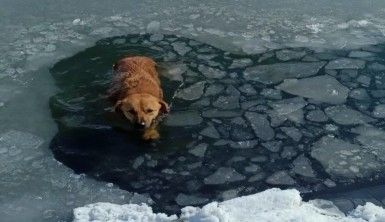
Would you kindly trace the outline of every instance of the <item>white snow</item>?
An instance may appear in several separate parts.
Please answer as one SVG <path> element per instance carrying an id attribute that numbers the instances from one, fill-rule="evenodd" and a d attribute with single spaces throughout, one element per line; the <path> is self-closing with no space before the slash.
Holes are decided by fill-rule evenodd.
<path id="1" fill-rule="evenodd" d="M 347 215 L 341 212 L 334 204 L 329 201 L 316 199 L 306 202 L 302 200 L 299 191 L 294 189 L 282 190 L 277 188 L 273 188 L 262 192 L 247 196 L 240 197 L 222 202 L 212 202 L 200 208 L 196 207 L 188 206 L 181 209 L 181 214 L 178 221 L 193 222 L 299 222 L 381 222 L 385 221 L 385 209 L 377 206 L 371 203 L 367 203 L 363 206 L 359 206 Z M 176 221 L 178 218 L 174 215 L 168 216 L 161 213 L 154 213 L 150 207 L 144 204 L 140 205 L 132 204 L 121 205 L 106 203 L 95 203 L 74 209 L 74 222 L 104 221 L 128 222 L 134 221 L 143 222 L 161 222 Z"/>
<path id="2" fill-rule="evenodd" d="M 118 222 L 122 221 L 129 222 L 164 222 L 171 221 L 177 219 L 176 215 L 168 216 L 162 213 L 157 214 L 153 213 L 152 208 L 145 204 L 138 205 L 136 204 L 130 204 L 120 205 L 108 203 L 95 203 L 91 204 L 78 208 L 74 209 L 74 222 L 94 221 L 95 222 L 99 221 L 102 222 Z"/>

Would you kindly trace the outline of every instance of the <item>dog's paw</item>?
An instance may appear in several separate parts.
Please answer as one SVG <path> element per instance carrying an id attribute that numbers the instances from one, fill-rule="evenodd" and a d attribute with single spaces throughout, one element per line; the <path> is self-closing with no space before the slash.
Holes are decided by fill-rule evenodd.
<path id="1" fill-rule="evenodd" d="M 157 130 L 155 129 L 148 129 L 150 130 L 146 130 L 143 135 L 142 138 L 145 140 L 155 140 L 159 139 L 160 136 Z"/>

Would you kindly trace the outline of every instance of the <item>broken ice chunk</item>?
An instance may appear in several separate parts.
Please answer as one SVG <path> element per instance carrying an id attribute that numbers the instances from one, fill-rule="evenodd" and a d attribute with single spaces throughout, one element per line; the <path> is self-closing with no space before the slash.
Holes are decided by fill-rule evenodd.
<path id="1" fill-rule="evenodd" d="M 370 100 L 370 97 L 365 89 L 361 88 L 357 89 L 355 89 L 351 91 L 350 90 L 349 97 L 356 99 L 357 100 L 367 101 Z"/>
<path id="2" fill-rule="evenodd" d="M 205 96 L 209 96 L 216 95 L 223 91 L 225 87 L 223 85 L 219 84 L 213 84 L 209 85 L 206 89 Z"/>
<path id="3" fill-rule="evenodd" d="M 252 60 L 248 58 L 244 58 L 242 59 L 235 59 L 233 60 L 231 65 L 230 65 L 229 69 L 242 68 L 243 68 L 252 64 Z"/>
<path id="4" fill-rule="evenodd" d="M 325 109 L 325 113 L 335 122 L 342 125 L 347 125 L 360 124 L 367 123 L 375 121 L 375 119 L 361 113 L 361 112 L 351 109 L 345 105 L 340 105 L 338 106 L 332 106 Z"/>
<path id="5" fill-rule="evenodd" d="M 191 48 L 190 47 L 185 44 L 187 43 L 181 42 L 175 42 L 173 43 L 172 44 L 172 45 L 174 49 L 179 55 L 184 56 L 187 52 L 191 51 Z"/>
<path id="6" fill-rule="evenodd" d="M 306 54 L 306 52 L 302 51 L 287 50 L 285 49 L 283 50 L 279 50 L 281 51 L 276 52 L 276 56 L 279 60 L 284 61 L 294 60 L 295 59 L 299 59 L 305 56 Z"/>
<path id="7" fill-rule="evenodd" d="M 315 174 L 313 169 L 312 169 L 310 160 L 307 158 L 306 158 L 303 154 L 301 155 L 293 161 L 293 166 L 294 164 L 293 170 L 296 174 L 301 175 L 307 177 L 315 177 Z"/>
<path id="8" fill-rule="evenodd" d="M 227 167 L 220 167 L 216 172 L 209 176 L 204 179 L 204 183 L 210 185 L 215 185 L 240 181 L 245 179 L 245 176 L 244 176 L 236 171 L 235 169 Z"/>
<path id="9" fill-rule="evenodd" d="M 160 27 L 160 22 L 158 21 L 151 21 L 147 26 L 147 32 L 151 33 L 159 31 Z"/>
<path id="10" fill-rule="evenodd" d="M 360 58 L 371 57 L 375 56 L 375 54 L 370 52 L 362 51 L 351 51 L 348 56 L 352 58 Z"/>
<path id="11" fill-rule="evenodd" d="M 198 69 L 205 77 L 213 79 L 220 79 L 226 76 L 226 73 L 224 71 L 210 67 L 202 65 L 199 65 Z"/>
<path id="12" fill-rule="evenodd" d="M 295 98 L 286 99 L 275 102 L 270 102 L 269 105 L 276 111 L 278 115 L 286 115 L 296 111 L 303 108 L 303 107 L 307 105 L 307 103 L 303 98 L 299 97 L 295 97 Z"/>
<path id="13" fill-rule="evenodd" d="M 217 100 L 213 102 L 213 106 L 218 108 L 221 109 L 235 109 L 240 107 L 239 102 L 239 96 L 219 96 Z"/>
<path id="14" fill-rule="evenodd" d="M 340 58 L 329 62 L 326 66 L 325 69 L 363 69 L 365 66 L 365 61 L 360 60 L 356 59 L 344 58 Z"/>
<path id="15" fill-rule="evenodd" d="M 309 63 L 278 63 L 270 65 L 261 65 L 247 68 L 244 73 L 244 77 L 246 80 L 257 81 L 266 84 L 275 84 L 280 82 L 286 79 L 297 78 L 302 78 L 311 76 L 317 74 L 320 69 L 325 65 L 325 62 L 313 62 Z"/>
<path id="16" fill-rule="evenodd" d="M 379 170 L 383 168 L 382 164 L 378 162 L 373 154 L 363 151 L 359 145 L 350 143 L 330 136 L 325 136 L 315 143 L 311 149 L 311 156 L 320 162 L 324 168 L 327 173 L 334 177 L 352 178 L 370 176 L 374 172 Z"/>
<path id="17" fill-rule="evenodd" d="M 261 167 L 259 165 L 253 164 L 251 164 L 245 167 L 245 172 L 252 173 L 253 173 L 257 172 L 261 170 Z"/>
<path id="18" fill-rule="evenodd" d="M 280 149 L 282 145 L 282 141 L 271 141 L 263 143 L 262 142 L 262 146 L 266 148 L 268 150 L 272 152 L 278 152 Z"/>
<path id="19" fill-rule="evenodd" d="M 240 91 L 245 94 L 248 95 L 256 95 L 257 91 L 255 90 L 251 84 L 245 84 L 238 88 L 239 90 Z"/>
<path id="20" fill-rule="evenodd" d="M 161 71 L 160 74 L 161 75 L 173 81 L 183 81 L 183 77 L 182 74 L 186 72 L 188 68 L 187 67 L 185 64 L 168 64 L 168 65 L 164 67 L 168 67 L 167 68 Z"/>
<path id="21" fill-rule="evenodd" d="M 326 75 L 319 76 L 303 79 L 292 79 L 286 80 L 276 88 L 286 92 L 292 94 L 300 96 L 307 98 L 311 98 L 319 101 L 328 103 L 335 104 L 345 103 L 349 90 L 348 88 L 344 86 L 340 83 L 333 77 Z"/>
<path id="22" fill-rule="evenodd" d="M 210 201 L 206 198 L 199 197 L 191 195 L 188 195 L 181 193 L 175 198 L 176 203 L 180 206 L 192 206 L 202 204 L 208 203 L 206 202 Z"/>
<path id="23" fill-rule="evenodd" d="M 270 99 L 280 99 L 282 98 L 281 91 L 279 90 L 267 88 L 263 88 L 265 89 L 262 89 L 261 94 L 263 96 Z"/>
<path id="24" fill-rule="evenodd" d="M 365 75 L 361 75 L 357 78 L 357 82 L 362 83 L 360 84 L 367 87 L 370 86 L 371 80 L 371 78 L 369 76 Z"/>
<path id="25" fill-rule="evenodd" d="M 309 111 L 306 117 L 309 120 L 315 122 L 325 122 L 329 119 L 328 118 L 322 110 L 311 110 L 313 111 Z"/>
<path id="26" fill-rule="evenodd" d="M 293 185 L 295 184 L 295 180 L 285 171 L 278 171 L 273 174 L 266 179 L 266 183 L 273 185 Z"/>
<path id="27" fill-rule="evenodd" d="M 245 116 L 248 120 L 257 137 L 258 137 L 263 140 L 269 140 L 273 139 L 275 134 L 273 128 L 272 129 L 266 115 L 250 112 L 246 112 Z"/>
<path id="28" fill-rule="evenodd" d="M 200 81 L 202 82 L 198 82 L 190 86 L 180 90 L 177 92 L 176 97 L 184 100 L 196 100 L 200 98 L 203 94 L 206 82 L 204 81 Z"/>
<path id="29" fill-rule="evenodd" d="M 218 132 L 215 127 L 211 124 L 210 125 L 201 131 L 200 134 L 207 137 L 217 139 L 221 138 L 220 137 L 220 136 Z"/>
<path id="30" fill-rule="evenodd" d="M 385 161 L 385 132 L 381 130 L 369 125 L 364 125 L 366 126 L 360 126 L 351 130 L 354 133 L 361 134 L 356 137 L 356 138 L 362 145 L 366 150 L 375 155 L 379 159 L 383 161 Z"/>
<path id="31" fill-rule="evenodd" d="M 230 142 L 230 147 L 236 149 L 247 149 L 257 147 L 255 146 L 259 143 L 258 142 L 257 140 L 244 140 L 246 141 L 241 141 L 233 142 L 235 141 Z"/>
<path id="32" fill-rule="evenodd" d="M 302 133 L 297 128 L 293 127 L 281 127 L 280 129 L 288 136 L 293 139 L 293 140 L 297 142 L 301 140 L 302 136 Z"/>
<path id="33" fill-rule="evenodd" d="M 190 153 L 197 157 L 203 157 L 205 153 L 208 146 L 208 144 L 204 143 L 202 143 L 198 145 L 197 146 L 190 150 L 189 149 L 189 153 Z"/>
<path id="34" fill-rule="evenodd" d="M 376 106 L 375 107 L 373 111 L 373 116 L 377 118 L 385 118 L 385 104 L 381 104 Z"/>

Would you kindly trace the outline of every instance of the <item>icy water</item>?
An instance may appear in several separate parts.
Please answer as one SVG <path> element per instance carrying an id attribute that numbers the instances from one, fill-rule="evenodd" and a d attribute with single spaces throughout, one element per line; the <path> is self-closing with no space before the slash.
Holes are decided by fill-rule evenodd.
<path id="1" fill-rule="evenodd" d="M 100 201 L 119 203 L 154 203 L 159 210 L 162 206 L 160 200 L 168 203 L 164 205 L 168 212 L 174 212 L 178 203 L 183 205 L 185 199 L 192 200 L 198 205 L 210 199 L 224 199 L 272 186 L 273 181 L 280 181 L 277 186 L 295 186 L 304 194 L 313 191 L 330 192 L 364 186 L 370 191 L 372 183 L 384 184 L 379 171 L 382 165 L 383 98 L 382 79 L 383 46 L 385 27 L 385 1 L 338 0 L 214 1 L 206 2 L 186 0 L 144 1 L 115 1 L 85 0 L 76 2 L 65 0 L 54 1 L 40 0 L 0 0 L 0 158 L 0 217 L 2 221 L 70 221 L 73 208 Z M 109 106 L 101 101 L 110 73 L 110 63 L 124 53 L 112 50 L 102 56 L 91 49 L 103 51 L 100 46 L 93 46 L 96 41 L 109 42 L 114 40 L 104 38 L 130 34 L 138 35 L 145 33 L 172 34 L 180 37 L 164 36 L 164 45 L 153 47 L 133 42 L 131 48 L 155 56 L 162 66 L 162 74 L 183 74 L 184 88 L 204 80 L 193 88 L 196 95 L 184 90 L 174 102 L 174 112 L 162 127 L 162 140 L 154 145 L 133 144 L 130 135 L 119 127 L 121 122 L 110 115 L 109 110 L 99 110 Z M 91 85 L 101 90 L 78 101 L 66 101 L 79 96 L 69 92 L 85 92 L 81 89 L 69 89 L 70 65 L 76 64 L 74 55 L 78 56 L 80 64 L 92 70 L 92 74 L 78 66 L 72 67 L 92 80 L 96 77 L 101 81 Z M 358 59 L 340 69 L 328 62 L 341 57 Z M 187 188 L 172 193 L 173 186 L 159 196 L 157 192 L 176 181 Z M 163 79 L 167 91 L 172 95 L 181 82 Z M 207 51 L 198 51 L 195 41 L 215 46 Z M 204 76 L 204 72 L 224 76 L 225 82 Z M 146 177 L 137 185 L 133 180 L 141 169 Z M 116 173 L 118 166 L 125 171 L 136 166 L 136 170 L 124 175 Z M 291 78 L 304 79 L 297 82 L 284 82 L 280 73 Z M 152 188 L 163 183 L 151 192 L 144 189 L 144 182 L 152 183 Z M 88 109 L 65 110 L 67 106 L 74 108 L 72 104 L 83 105 Z M 79 145 L 81 141 L 94 147 L 94 153 Z M 279 57 L 276 52 L 286 48 L 300 53 L 284 52 Z M 192 52 L 201 55 L 214 54 L 217 58 L 192 56 Z M 175 58 L 160 56 L 164 51 L 175 54 Z M 73 86 L 82 85 L 84 80 L 74 78 Z M 294 62 L 294 65 L 255 66 Z M 186 115 L 193 117 L 188 126 L 180 125 L 186 123 Z M 158 36 L 147 41 L 162 44 Z M 160 170 L 153 181 L 148 179 L 156 170 Z M 123 48 L 121 40 L 116 40 L 116 49 Z M 226 174 L 229 182 L 214 176 Z M 93 160 L 80 157 L 81 150 Z M 73 155 L 68 153 L 71 136 Z M 90 51 L 88 57 L 81 52 L 90 47 Z M 113 166 L 107 158 L 117 158 Z M 175 52 L 172 42 L 186 43 L 177 45 Z M 177 54 L 191 48 L 184 56 Z M 224 108 L 226 112 L 209 111 Z M 110 135 L 111 141 L 105 141 L 105 135 Z M 144 195 L 131 193 L 142 190 Z M 243 115 L 230 117 L 241 111 Z M 115 149 L 104 149 L 108 144 Z M 276 171 L 280 172 L 266 182 Z M 138 145 L 149 147 L 139 150 Z M 185 113 L 183 109 L 197 111 Z M 222 184 L 209 184 L 217 180 Z M 257 123 L 253 129 L 250 121 Z M 283 141 L 275 145 L 271 141 Z M 130 145 L 123 149 L 122 143 Z M 291 60 L 285 61 L 288 53 Z M 95 60 L 84 62 L 89 57 Z M 335 139 L 324 136 L 335 135 Z M 233 141 L 254 141 L 241 143 Z M 169 143 L 175 146 L 161 146 Z M 198 172 L 198 178 L 191 179 Z M 182 137 L 187 139 L 179 144 Z M 243 87 L 244 83 L 253 85 Z"/>
<path id="2" fill-rule="evenodd" d="M 338 190 L 342 187 L 382 182 L 385 157 L 385 133 L 384 128 L 385 106 L 381 104 L 385 95 L 385 79 L 384 46 L 378 45 L 356 50 L 332 50 L 320 53 L 304 48 L 286 48 L 255 55 L 233 54 L 193 40 L 169 35 L 132 35 L 99 40 L 96 45 L 57 63 L 50 69 L 60 92 L 49 100 L 52 114 L 59 127 L 59 132 L 50 143 L 50 147 L 58 160 L 79 173 L 84 173 L 96 179 L 114 183 L 123 189 L 149 195 L 156 203 L 153 208 L 170 213 L 178 213 L 181 206 L 201 205 L 214 200 L 223 200 L 260 191 L 272 187 L 294 187 L 305 193 Z M 153 143 L 142 143 L 135 134 L 127 130 L 127 123 L 112 112 L 105 95 L 112 77 L 111 64 L 124 55 L 143 55 L 153 57 L 159 65 L 167 101 L 172 104 L 171 115 L 160 125 L 161 140 Z"/>

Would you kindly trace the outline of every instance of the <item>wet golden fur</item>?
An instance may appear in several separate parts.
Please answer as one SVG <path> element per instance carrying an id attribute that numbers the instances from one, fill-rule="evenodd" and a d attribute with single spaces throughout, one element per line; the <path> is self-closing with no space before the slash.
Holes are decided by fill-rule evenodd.
<path id="1" fill-rule="evenodd" d="M 118 61 L 113 67 L 115 75 L 109 93 L 110 98 L 114 104 L 114 110 L 119 112 L 120 110 L 130 122 L 144 128 L 143 139 L 148 140 L 154 140 L 159 138 L 159 134 L 156 128 L 157 126 L 157 119 L 159 116 L 168 112 L 168 104 L 163 99 L 163 92 L 161 88 L 161 84 L 156 69 L 156 64 L 152 59 L 147 57 L 136 56 L 134 57 L 127 57 Z"/>

